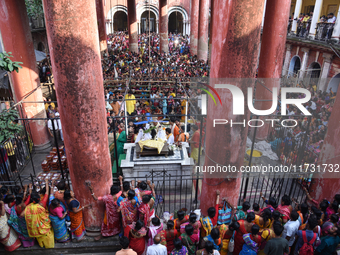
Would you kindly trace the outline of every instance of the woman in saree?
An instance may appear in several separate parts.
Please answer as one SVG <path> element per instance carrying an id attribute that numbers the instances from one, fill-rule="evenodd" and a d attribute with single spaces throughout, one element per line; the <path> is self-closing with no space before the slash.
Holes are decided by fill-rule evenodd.
<path id="1" fill-rule="evenodd" d="M 196 253 L 196 255 L 217 255 L 221 254 L 215 249 L 214 250 L 214 246 L 213 242 L 209 241 L 208 241 L 204 243 L 206 244 L 205 245 L 204 249 L 198 250 Z"/>
<path id="2" fill-rule="evenodd" d="M 151 223 L 149 227 L 148 242 L 148 246 L 150 246 L 154 244 L 154 237 L 158 234 L 163 230 L 163 224 L 158 217 L 154 217 L 153 219 L 152 217 Z"/>
<path id="3" fill-rule="evenodd" d="M 151 182 L 150 180 L 146 181 L 148 182 L 140 181 L 141 180 L 137 181 L 137 186 L 134 190 L 139 203 L 142 204 L 142 199 L 144 195 L 152 195 L 153 193 L 153 197 L 156 197 L 154 193 L 154 189 L 153 191 L 150 191 L 154 188 L 154 184 L 152 187 Z M 135 180 L 131 181 L 133 187 L 134 185 L 134 181 Z M 149 186 L 151 190 L 147 190 L 147 187 Z"/>
<path id="4" fill-rule="evenodd" d="M 51 201 L 50 210 L 50 215 L 49 215 L 52 225 L 54 233 L 54 236 L 56 241 L 62 243 L 70 241 L 70 237 L 67 229 L 65 217 L 67 216 L 67 210 L 61 206 L 61 202 L 59 199 L 55 198 Z"/>
<path id="5" fill-rule="evenodd" d="M 193 226 L 194 228 L 194 235 L 197 235 L 199 239 L 200 235 L 200 232 L 201 224 L 199 220 L 197 220 L 197 216 L 196 213 L 192 212 L 189 216 L 189 221 L 182 224 L 181 224 L 180 228 L 180 232 L 181 234 L 185 232 L 185 226 L 189 224 Z"/>
<path id="6" fill-rule="evenodd" d="M 139 220 L 143 221 L 144 224 L 147 228 L 150 224 L 150 220 L 154 214 L 154 207 L 153 209 L 154 203 L 154 198 L 149 195 L 144 195 L 142 199 L 142 203 L 139 207 L 138 209 L 139 215 Z"/>
<path id="7" fill-rule="evenodd" d="M 252 212 L 251 212 L 247 214 L 246 220 L 240 220 L 238 221 L 240 225 L 239 229 L 235 232 L 234 237 L 234 248 L 233 255 L 239 255 L 240 251 L 241 252 L 244 243 L 243 235 L 244 235 L 251 232 L 251 227 L 253 226 L 253 222 L 255 219 L 255 214 Z"/>
<path id="8" fill-rule="evenodd" d="M 5 250 L 10 252 L 15 250 L 22 245 L 15 231 L 8 225 L 6 212 L 4 203 L 1 199 L 0 202 L 0 241 L 4 246 Z M 2 195 L 0 195 L 1 197 L 2 199 Z"/>
<path id="9" fill-rule="evenodd" d="M 130 242 L 129 247 L 134 250 L 138 254 L 136 255 L 141 255 L 144 253 L 146 246 L 145 237 L 147 233 L 147 231 L 142 221 L 138 220 L 137 222 L 133 222 L 132 224 L 125 227 L 124 232 L 124 236 L 128 237 Z"/>
<path id="10" fill-rule="evenodd" d="M 195 255 L 196 253 L 197 243 L 198 245 L 199 240 L 196 235 L 193 234 L 194 230 L 193 226 L 189 225 L 188 224 L 185 228 L 185 233 L 181 234 L 180 238 L 184 246 L 186 246 L 188 250 L 189 255 Z"/>
<path id="11" fill-rule="evenodd" d="M 60 199 L 59 200 L 65 207 L 65 209 L 67 205 L 66 204 L 64 200 L 64 194 L 66 187 L 66 183 L 64 179 L 60 180 L 56 186 L 58 190 L 54 194 L 54 198 Z"/>
<path id="12" fill-rule="evenodd" d="M 177 237 L 174 241 L 174 248 L 171 252 L 170 254 L 173 255 L 187 255 L 189 254 L 188 251 L 187 247 L 183 245 L 182 241 L 178 238 Z"/>
<path id="13" fill-rule="evenodd" d="M 259 249 L 259 245 L 261 241 L 261 237 L 262 236 L 258 235 L 260 228 L 258 225 L 253 225 L 251 228 L 251 233 L 246 233 L 248 234 L 243 235 L 244 244 L 242 249 L 240 253 L 238 254 L 243 255 L 257 255 L 258 249 Z"/>
<path id="14" fill-rule="evenodd" d="M 281 222 L 276 220 L 277 221 L 273 221 L 269 229 L 264 229 L 261 234 L 261 244 L 259 248 L 258 255 L 265 255 L 264 250 L 265 247 L 267 243 L 270 239 L 275 238 L 274 227 L 274 225 L 282 225 Z M 276 212 L 278 213 L 277 210 Z"/>
<path id="15" fill-rule="evenodd" d="M 235 232 L 236 231 L 240 228 L 240 224 L 236 221 L 232 221 L 229 225 L 222 224 L 219 228 L 220 233 L 220 237 L 222 240 L 222 246 L 220 252 L 221 255 L 228 255 L 228 248 L 230 240 Z"/>
<path id="16" fill-rule="evenodd" d="M 119 207 L 117 204 L 117 200 L 118 198 L 122 193 L 122 186 L 121 187 L 114 185 L 111 186 L 109 195 L 105 195 L 102 197 L 96 197 L 94 193 L 93 189 L 91 185 L 89 185 L 89 188 L 92 196 L 95 201 L 103 201 L 105 204 L 105 210 L 104 217 L 101 228 L 101 236 L 94 238 L 98 241 L 102 236 L 107 237 L 119 234 L 121 232 L 120 215 L 118 211 Z M 122 176 L 118 176 L 121 184 L 122 185 Z"/>
<path id="17" fill-rule="evenodd" d="M 189 215 L 185 215 L 185 212 L 183 210 L 179 210 L 177 213 L 177 217 L 174 221 L 174 227 L 177 231 L 178 237 L 179 237 L 181 233 L 180 230 L 180 226 L 185 223 L 189 221 Z"/>
<path id="18" fill-rule="evenodd" d="M 72 235 L 72 239 L 76 239 L 78 241 L 82 240 L 84 237 L 86 233 L 85 227 L 83 219 L 83 209 L 91 207 L 91 204 L 81 207 L 79 201 L 75 199 L 73 191 L 67 190 L 65 190 L 64 195 L 64 199 L 68 206 L 70 219 L 71 221 L 71 227 L 70 225 Z"/>
<path id="19" fill-rule="evenodd" d="M 261 230 L 264 229 L 266 229 L 270 227 L 271 223 L 272 214 L 270 209 L 268 208 L 267 208 L 263 210 L 260 215 L 255 215 L 255 218 L 254 223 L 259 226 Z"/>
<path id="20" fill-rule="evenodd" d="M 171 220 L 170 219 L 167 223 L 167 230 L 162 230 L 160 233 L 161 240 L 161 244 L 167 247 L 167 253 L 170 254 L 173 250 L 175 248 L 174 245 L 174 241 L 177 237 L 177 231 L 178 230 L 174 229 L 174 222 Z"/>
<path id="21" fill-rule="evenodd" d="M 218 228 L 214 228 L 209 235 L 203 238 L 204 243 L 205 242 L 209 241 L 213 243 L 214 247 L 215 250 L 220 251 L 222 247 L 222 238 L 220 237 L 220 233 Z"/>
<path id="22" fill-rule="evenodd" d="M 50 248 L 54 248 L 54 234 L 48 212 L 45 208 L 47 204 L 49 191 L 48 181 L 46 178 L 45 182 L 46 190 L 43 200 L 40 200 L 40 196 L 37 192 L 33 192 L 31 196 L 31 202 L 25 209 L 24 213 L 27 226 L 28 233 L 30 237 L 35 237 L 37 240 L 40 247 Z"/>
<path id="23" fill-rule="evenodd" d="M 11 209 L 11 213 L 8 220 L 8 224 L 17 232 L 18 236 L 22 243 L 23 247 L 32 247 L 34 244 L 34 239 L 29 236 L 26 224 L 24 213 L 26 207 L 29 203 L 31 195 L 31 184 L 30 187 L 30 193 L 25 203 L 24 200 L 24 195 L 19 193 L 16 197 L 16 205 L 14 205 Z"/>
<path id="24" fill-rule="evenodd" d="M 293 207 L 291 205 L 291 200 L 289 196 L 288 195 L 284 195 L 281 200 L 281 204 L 277 207 L 277 211 L 281 212 L 283 223 L 284 225 L 290 218 L 290 214 L 293 209 Z"/>
<path id="25" fill-rule="evenodd" d="M 132 223 L 137 221 L 137 202 L 135 196 L 135 192 L 134 190 L 130 190 L 129 189 L 127 198 L 124 198 L 120 203 L 120 207 L 117 212 L 121 212 L 122 216 L 122 220 L 123 226 L 124 228 L 132 224 Z"/>

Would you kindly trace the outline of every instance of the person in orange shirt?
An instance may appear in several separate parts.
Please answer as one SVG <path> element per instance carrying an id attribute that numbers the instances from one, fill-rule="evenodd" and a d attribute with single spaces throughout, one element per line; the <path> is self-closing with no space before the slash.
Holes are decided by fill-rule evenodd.
<path id="1" fill-rule="evenodd" d="M 188 142 L 189 138 L 189 133 L 185 133 L 185 127 L 183 126 L 181 126 L 180 133 L 178 141 L 181 142 Z"/>
<path id="2" fill-rule="evenodd" d="M 179 137 L 179 129 L 177 125 L 175 123 L 175 119 L 171 118 L 169 124 L 170 122 L 171 129 L 171 133 L 172 133 L 174 137 L 174 141 L 177 142 Z"/>

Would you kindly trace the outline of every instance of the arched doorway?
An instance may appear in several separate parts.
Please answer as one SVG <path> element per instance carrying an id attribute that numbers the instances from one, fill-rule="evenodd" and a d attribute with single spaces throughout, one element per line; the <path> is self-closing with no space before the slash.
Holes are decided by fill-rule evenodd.
<path id="1" fill-rule="evenodd" d="M 38 45 L 37 50 L 40 51 L 45 52 L 45 47 L 43 43 L 41 42 L 39 42 Z"/>
<path id="2" fill-rule="evenodd" d="M 117 11 L 118 12 L 115 12 L 113 22 L 114 27 L 114 31 L 126 31 L 128 27 L 127 14 L 123 11 Z"/>
<path id="3" fill-rule="evenodd" d="M 141 33 L 148 33 L 149 31 L 149 29 L 151 33 L 156 32 L 156 16 L 152 11 L 146 10 L 148 11 L 144 11 L 141 16 Z M 150 20 L 149 22 L 149 18 L 150 16 Z"/>
<path id="4" fill-rule="evenodd" d="M 294 56 L 291 60 L 289 68 L 288 77 L 291 76 L 296 77 L 298 74 L 299 69 L 300 71 L 301 65 L 301 61 L 299 56 Z"/>
<path id="5" fill-rule="evenodd" d="M 307 72 L 307 76 L 309 80 L 308 83 L 309 84 L 313 85 L 317 85 L 318 83 L 321 71 L 321 65 L 317 62 L 313 62 L 309 67 Z"/>
<path id="6" fill-rule="evenodd" d="M 176 11 L 174 12 L 173 12 L 169 15 L 168 26 L 168 32 L 175 33 L 177 34 L 180 33 L 182 34 L 183 32 L 183 16 L 180 12 Z"/>
<path id="7" fill-rule="evenodd" d="M 330 81 L 327 88 L 327 92 L 330 92 L 330 89 L 332 89 L 332 92 L 337 92 L 340 81 L 340 73 L 336 75 L 330 80 Z"/>

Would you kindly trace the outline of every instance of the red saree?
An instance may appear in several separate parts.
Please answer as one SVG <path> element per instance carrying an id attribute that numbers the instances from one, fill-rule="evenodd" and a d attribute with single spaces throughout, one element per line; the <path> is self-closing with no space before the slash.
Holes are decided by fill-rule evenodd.
<path id="1" fill-rule="evenodd" d="M 170 231 L 163 230 L 159 233 L 161 238 L 161 244 L 167 247 L 167 253 L 169 254 L 173 251 L 174 247 L 174 240 L 177 236 L 177 230 L 175 229 L 173 233 Z"/>
<path id="2" fill-rule="evenodd" d="M 136 224 L 131 224 L 133 225 L 128 225 L 124 230 L 124 236 L 128 237 L 130 242 L 129 247 L 134 250 L 137 254 L 138 255 L 142 255 L 144 252 L 146 248 L 146 242 L 145 240 L 146 230 L 144 227 L 136 233 L 135 234 L 131 231 L 134 229 L 134 225 Z"/>
<path id="3" fill-rule="evenodd" d="M 240 251 L 241 252 L 244 243 L 243 235 L 248 233 L 245 228 L 244 220 L 241 220 L 239 221 L 240 227 L 238 231 L 235 231 L 234 240 L 234 248 L 233 255 L 239 255 Z"/>
<path id="4" fill-rule="evenodd" d="M 145 227 L 149 226 L 148 225 L 148 221 L 149 221 L 151 216 L 153 215 L 154 211 L 154 209 L 151 210 L 151 209 L 148 203 L 147 204 L 143 203 L 139 206 L 138 211 L 140 211 L 138 212 L 144 216 L 143 222 Z"/>
<path id="5" fill-rule="evenodd" d="M 135 205 L 132 204 L 132 200 L 127 200 L 129 199 L 125 198 L 121 201 L 120 205 L 121 207 L 121 211 L 122 217 L 123 227 L 125 227 L 137 221 L 137 204 Z"/>
<path id="6" fill-rule="evenodd" d="M 121 229 L 120 220 L 120 213 L 116 211 L 120 208 L 118 206 L 111 195 L 107 195 L 102 198 L 102 199 L 105 203 L 106 207 L 104 218 L 104 220 L 102 224 L 101 231 L 102 236 L 112 236 L 120 233 Z"/>

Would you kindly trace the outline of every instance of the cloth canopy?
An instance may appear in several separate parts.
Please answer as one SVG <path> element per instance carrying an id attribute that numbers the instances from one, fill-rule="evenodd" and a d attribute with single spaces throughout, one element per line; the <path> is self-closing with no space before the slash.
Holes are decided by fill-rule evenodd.
<path id="1" fill-rule="evenodd" d="M 45 53 L 41 51 L 35 50 L 36 61 L 39 62 L 45 59 L 46 59 L 46 55 Z"/>

